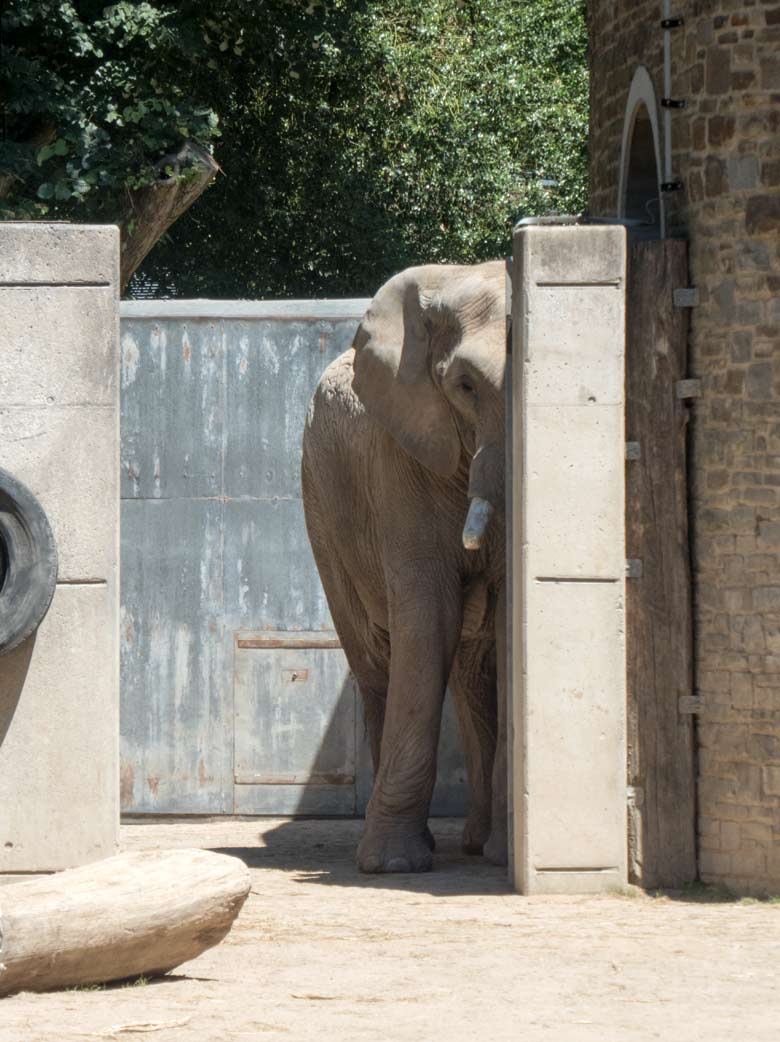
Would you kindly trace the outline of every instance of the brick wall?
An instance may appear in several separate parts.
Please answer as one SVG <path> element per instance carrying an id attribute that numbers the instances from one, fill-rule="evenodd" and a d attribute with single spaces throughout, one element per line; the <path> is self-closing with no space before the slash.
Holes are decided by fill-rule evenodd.
<path id="1" fill-rule="evenodd" d="M 671 13 L 685 15 L 685 26 L 672 32 L 672 96 L 687 100 L 687 109 L 673 111 L 673 175 L 682 179 L 685 190 L 667 196 L 668 233 L 689 237 L 691 284 L 699 287 L 701 305 L 691 314 L 690 375 L 703 378 L 703 396 L 693 405 L 691 479 L 697 685 L 705 706 L 698 720 L 700 872 L 705 881 L 723 883 L 743 893 L 780 893 L 780 1 L 678 0 Z M 589 0 L 591 55 L 591 213 L 616 214 L 621 137 L 628 90 L 637 65 L 646 65 L 660 98 L 662 87 L 662 3 L 637 0 Z"/>

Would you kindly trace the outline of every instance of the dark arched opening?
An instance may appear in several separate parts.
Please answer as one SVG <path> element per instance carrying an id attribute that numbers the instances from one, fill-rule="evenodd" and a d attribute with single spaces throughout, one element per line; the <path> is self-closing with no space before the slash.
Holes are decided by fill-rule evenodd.
<path id="1" fill-rule="evenodd" d="M 652 126 L 647 107 L 641 103 L 636 111 L 630 138 L 628 166 L 626 176 L 624 216 L 633 221 L 641 222 L 635 229 L 635 235 L 644 238 L 659 238 L 661 234 L 661 201 L 659 191 L 659 172 Z"/>

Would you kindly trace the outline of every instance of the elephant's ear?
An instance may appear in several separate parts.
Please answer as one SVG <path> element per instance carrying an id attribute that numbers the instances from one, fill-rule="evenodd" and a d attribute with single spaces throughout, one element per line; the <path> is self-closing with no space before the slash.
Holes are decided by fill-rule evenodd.
<path id="1" fill-rule="evenodd" d="M 458 433 L 449 405 L 433 380 L 433 342 L 436 338 L 439 309 L 424 309 L 427 287 L 421 284 L 421 278 L 428 269 L 408 269 L 393 278 L 377 293 L 357 332 L 353 345 L 355 349 L 353 388 L 369 414 L 412 456 L 427 468 L 442 476 L 451 476 L 457 470 L 461 449 Z"/>

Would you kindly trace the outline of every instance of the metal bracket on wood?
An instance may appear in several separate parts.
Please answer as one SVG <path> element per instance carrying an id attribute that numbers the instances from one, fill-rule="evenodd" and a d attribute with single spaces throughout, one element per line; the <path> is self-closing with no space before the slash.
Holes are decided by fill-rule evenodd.
<path id="1" fill-rule="evenodd" d="M 682 288 L 678 288 L 673 291 L 673 302 L 675 307 L 684 308 L 690 308 L 699 306 L 699 290 L 695 287 L 686 287 Z"/>
<path id="2" fill-rule="evenodd" d="M 643 575 L 643 563 L 641 559 L 626 559 L 626 578 L 641 578 Z"/>
<path id="3" fill-rule="evenodd" d="M 677 17 L 673 18 L 666 18 L 661 20 L 661 28 L 664 30 L 668 30 L 681 27 L 683 26 L 685 21 L 683 17 Z"/>
<path id="4" fill-rule="evenodd" d="M 668 97 L 663 97 L 660 103 L 662 108 L 673 109 L 684 109 L 688 102 L 684 99 L 676 99 Z"/>
<path id="5" fill-rule="evenodd" d="M 644 806 L 644 789 L 639 786 L 631 786 L 630 784 L 627 788 L 627 798 L 629 805 L 632 805 L 638 808 Z"/>
<path id="6" fill-rule="evenodd" d="M 678 399 L 689 399 L 702 397 L 702 383 L 701 379 L 684 379 L 676 383 L 676 395 Z"/>
<path id="7" fill-rule="evenodd" d="M 671 181 L 661 182 L 660 187 L 661 191 L 665 193 L 679 191 L 683 190 L 684 186 L 682 180 L 678 179 Z"/>
<path id="8" fill-rule="evenodd" d="M 641 454 L 640 445 L 639 441 L 627 441 L 625 447 L 625 458 L 627 461 L 631 461 L 639 459 Z"/>
<path id="9" fill-rule="evenodd" d="M 678 710 L 680 714 L 689 715 L 701 713 L 705 709 L 704 697 L 700 695 L 681 695 L 678 700 Z"/>

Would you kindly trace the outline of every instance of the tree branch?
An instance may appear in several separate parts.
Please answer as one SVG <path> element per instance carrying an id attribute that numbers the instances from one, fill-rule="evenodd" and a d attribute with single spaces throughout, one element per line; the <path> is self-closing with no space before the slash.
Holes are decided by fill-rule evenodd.
<path id="1" fill-rule="evenodd" d="M 207 150 L 189 141 L 178 153 L 164 157 L 159 164 L 161 179 L 156 183 L 128 193 L 127 205 L 119 220 L 121 235 L 121 290 L 125 289 L 132 275 L 165 232 L 200 196 L 221 168 Z M 173 176 L 165 176 L 167 167 L 173 168 Z M 180 176 L 186 169 L 187 177 Z"/>

